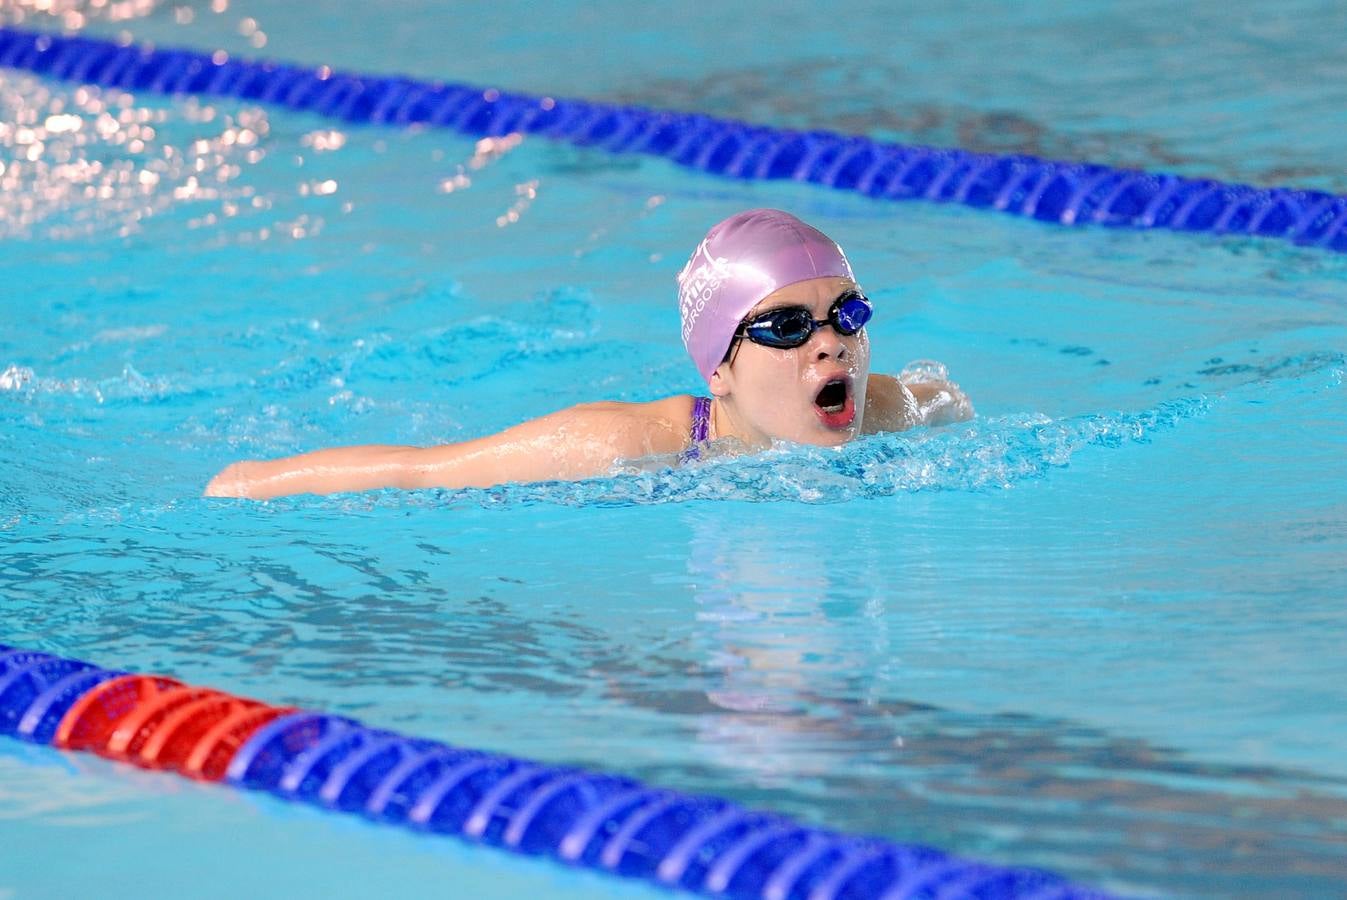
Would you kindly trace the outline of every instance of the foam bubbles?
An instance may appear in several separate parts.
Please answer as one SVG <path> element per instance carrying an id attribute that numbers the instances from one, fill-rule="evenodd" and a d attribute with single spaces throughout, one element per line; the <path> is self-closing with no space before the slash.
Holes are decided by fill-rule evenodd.
<path id="1" fill-rule="evenodd" d="M 768 502 L 834 503 L 928 491 L 979 491 L 1008 489 L 1026 481 L 1045 477 L 1051 470 L 1067 466 L 1079 454 L 1093 448 L 1116 448 L 1150 441 L 1153 436 L 1206 413 L 1212 404 L 1205 396 L 1169 401 L 1139 412 L 1098 413 L 1061 419 L 1026 413 L 983 419 L 945 428 L 869 436 L 837 449 L 785 444 L 755 455 L 712 455 L 707 461 L 689 465 L 648 467 L 640 461 L 624 466 L 614 476 L 577 482 L 548 482 L 530 485 L 512 484 L 488 489 L 437 492 L 451 501 L 493 506 L 544 503 L 567 505 L 621 506 L 709 500 Z"/>

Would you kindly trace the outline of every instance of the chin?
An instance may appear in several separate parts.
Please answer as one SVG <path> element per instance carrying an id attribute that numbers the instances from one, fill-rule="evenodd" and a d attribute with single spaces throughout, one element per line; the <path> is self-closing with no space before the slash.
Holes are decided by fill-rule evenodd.
<path id="1" fill-rule="evenodd" d="M 849 429 L 844 432 L 831 432 L 822 436 L 815 443 L 821 446 L 841 446 L 848 443 L 854 439 L 859 432 L 853 429 Z"/>
<path id="2" fill-rule="evenodd" d="M 791 439 L 798 443 L 824 447 L 837 447 L 848 443 L 856 438 L 860 433 L 859 421 L 849 427 L 841 429 L 823 429 L 816 427 L 809 428 L 804 432 Z"/>

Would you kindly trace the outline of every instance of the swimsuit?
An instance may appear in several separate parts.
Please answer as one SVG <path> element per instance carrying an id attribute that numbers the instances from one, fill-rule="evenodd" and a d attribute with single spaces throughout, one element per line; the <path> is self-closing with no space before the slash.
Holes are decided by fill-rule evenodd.
<path id="1" fill-rule="evenodd" d="M 711 397 L 695 397 L 693 407 L 689 446 L 680 456 L 680 461 L 685 462 L 700 459 L 699 446 L 708 442 L 710 422 Z"/>

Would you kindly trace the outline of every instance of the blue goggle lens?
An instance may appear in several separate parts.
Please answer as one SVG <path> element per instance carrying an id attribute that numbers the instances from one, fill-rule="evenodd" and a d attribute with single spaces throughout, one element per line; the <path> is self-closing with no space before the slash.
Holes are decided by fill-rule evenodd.
<path id="1" fill-rule="evenodd" d="M 858 294 L 850 294 L 840 299 L 835 305 L 830 314 L 829 320 L 839 332 L 845 335 L 855 334 L 865 326 L 873 314 L 873 308 L 868 299 Z"/>

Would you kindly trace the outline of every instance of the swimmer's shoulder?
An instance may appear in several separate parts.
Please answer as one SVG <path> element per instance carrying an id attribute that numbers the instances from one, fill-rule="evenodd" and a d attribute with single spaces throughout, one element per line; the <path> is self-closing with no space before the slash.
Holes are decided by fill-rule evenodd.
<path id="1" fill-rule="evenodd" d="M 897 377 L 885 374 L 871 373 L 867 381 L 863 432 L 874 433 L 904 430 L 917 425 L 917 402 L 911 390 Z"/>
<path id="2" fill-rule="evenodd" d="M 573 409 L 584 413 L 593 426 L 604 429 L 622 456 L 631 458 L 661 454 L 678 453 L 686 448 L 690 431 L 694 399 L 691 395 L 676 395 L 658 400 L 645 402 L 601 401 L 582 404 Z"/>
<path id="3" fill-rule="evenodd" d="M 919 405 L 927 403 L 934 399 L 942 392 L 949 392 L 952 384 L 946 379 L 922 380 L 907 380 L 899 376 L 876 373 L 869 376 L 867 390 L 867 412 L 869 408 L 869 400 L 873 397 L 878 404 L 893 412 L 901 412 L 914 400 Z"/>

